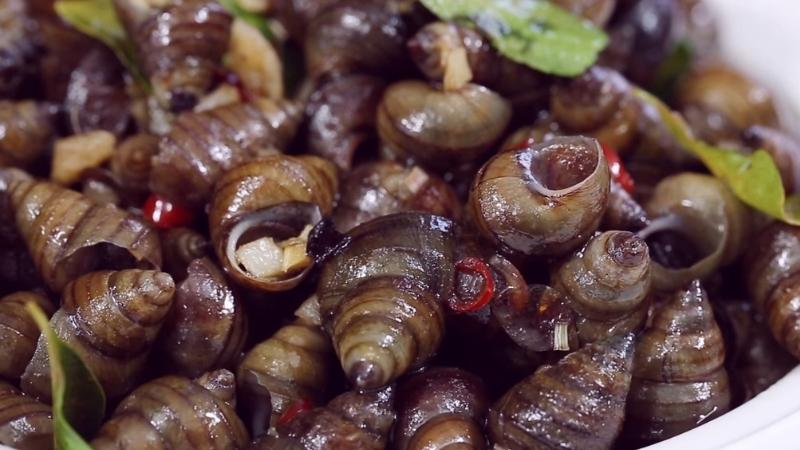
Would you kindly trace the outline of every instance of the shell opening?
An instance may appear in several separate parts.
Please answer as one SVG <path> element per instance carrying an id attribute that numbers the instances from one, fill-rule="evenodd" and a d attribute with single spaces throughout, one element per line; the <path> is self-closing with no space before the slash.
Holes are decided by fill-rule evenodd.
<path id="1" fill-rule="evenodd" d="M 547 145 L 540 147 L 537 151 L 520 153 L 519 162 L 526 170 L 530 177 L 530 181 L 537 191 L 544 193 L 548 191 L 559 191 L 571 188 L 583 182 L 595 172 L 600 162 L 600 148 L 596 141 L 588 139 L 554 139 Z"/>
<path id="2" fill-rule="evenodd" d="M 715 247 L 708 248 L 708 244 L 695 237 L 681 216 L 673 213 L 656 219 L 647 227 L 639 231 L 638 235 L 646 241 L 654 262 L 669 269 L 679 269 L 690 268 L 714 252 Z"/>

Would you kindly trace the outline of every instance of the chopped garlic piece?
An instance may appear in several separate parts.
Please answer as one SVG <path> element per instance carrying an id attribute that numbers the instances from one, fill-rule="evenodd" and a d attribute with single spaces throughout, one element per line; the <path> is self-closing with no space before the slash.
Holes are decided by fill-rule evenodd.
<path id="1" fill-rule="evenodd" d="M 238 89 L 230 84 L 223 83 L 213 91 L 202 97 L 194 108 L 194 112 L 201 112 L 227 105 L 241 102 L 241 97 Z"/>
<path id="2" fill-rule="evenodd" d="M 444 67 L 444 78 L 443 82 L 445 90 L 449 91 L 461 89 L 472 80 L 473 74 L 469 65 L 466 51 L 462 45 L 447 52 Z"/>
<path id="3" fill-rule="evenodd" d="M 405 185 L 410 193 L 414 194 L 418 193 L 429 179 L 429 177 L 422 169 L 417 166 L 414 166 L 406 177 L 405 180 Z"/>
<path id="4" fill-rule="evenodd" d="M 237 4 L 243 9 L 249 12 L 256 13 L 264 13 L 268 12 L 270 4 L 268 0 L 236 0 Z"/>
<path id="5" fill-rule="evenodd" d="M 298 272 L 303 270 L 311 265 L 311 258 L 307 255 L 306 248 L 306 241 L 299 239 L 293 239 L 282 243 L 284 255 L 282 269 L 284 273 L 289 273 Z"/>
<path id="6" fill-rule="evenodd" d="M 284 252 L 282 248 L 276 244 L 272 238 L 265 237 L 243 245 L 236 250 L 236 256 L 237 262 L 243 266 L 248 273 L 258 278 L 267 278 L 282 274 L 283 270 Z"/>
<path id="7" fill-rule="evenodd" d="M 258 97 L 274 99 L 281 99 L 284 94 L 282 63 L 275 48 L 263 35 L 259 30 L 240 19 L 235 19 L 231 31 L 229 46 L 226 59 L 226 66 L 238 75 L 245 87 Z"/>
<path id="8" fill-rule="evenodd" d="M 116 144 L 116 137 L 108 131 L 97 130 L 86 133 L 75 135 L 57 140 L 54 147 L 51 173 L 50 177 L 54 182 L 64 185 L 70 185 L 80 180 L 84 171 L 101 165 L 111 158 Z"/>
<path id="9" fill-rule="evenodd" d="M 303 229 L 297 238 L 307 241 L 309 237 L 310 233 L 313 229 L 313 226 L 307 224 Z"/>
<path id="10" fill-rule="evenodd" d="M 569 350 L 569 341 L 568 324 L 563 322 L 557 322 L 555 326 L 554 332 L 554 336 L 553 351 L 565 351 Z"/>

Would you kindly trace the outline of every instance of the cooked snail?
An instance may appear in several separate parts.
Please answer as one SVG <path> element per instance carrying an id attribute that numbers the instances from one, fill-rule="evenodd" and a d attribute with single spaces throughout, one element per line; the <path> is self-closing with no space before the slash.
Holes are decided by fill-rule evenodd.
<path id="1" fill-rule="evenodd" d="M 491 407 L 489 415 L 489 438 L 496 448 L 515 450 L 546 448 L 610 449 L 622 429 L 626 398 L 630 386 L 634 349 L 634 335 L 630 334 L 591 344 L 568 355 L 553 366 L 545 366 L 515 386 Z"/>
<path id="2" fill-rule="evenodd" d="M 431 213 L 458 220 L 461 214 L 461 205 L 453 190 L 445 181 L 417 166 L 407 168 L 393 161 L 379 161 L 358 166 L 350 172 L 344 181 L 333 219 L 338 228 L 345 231 L 367 221 L 381 216 L 404 211 L 418 211 Z"/>
<path id="3" fill-rule="evenodd" d="M 70 281 L 87 272 L 100 269 L 118 269 L 136 267 L 159 267 L 161 262 L 160 246 L 156 232 L 139 219 L 111 205 L 95 204 L 80 194 L 53 184 L 19 177 L 17 172 L 8 169 L 0 171 L 0 193 L 8 196 L 16 225 L 44 281 L 50 289 L 57 293 Z"/>
<path id="4" fill-rule="evenodd" d="M 511 118 L 511 107 L 507 101 L 489 89 L 475 84 L 467 84 L 457 90 L 441 90 L 425 82 L 408 80 L 395 83 L 387 88 L 378 108 L 377 129 L 385 150 L 392 158 L 402 160 L 411 159 L 425 166 L 442 170 L 452 169 L 454 165 L 476 162 L 499 141 Z"/>
<path id="5" fill-rule="evenodd" d="M 326 158 L 334 162 L 340 170 L 349 170 L 360 146 L 374 137 L 375 115 L 385 84 L 381 78 L 363 74 L 352 74 L 336 77 L 322 82 L 312 94 L 306 107 L 306 114 L 308 121 L 308 149 L 312 153 Z"/>
<path id="6" fill-rule="evenodd" d="M 163 270 L 171 275 L 175 281 L 181 281 L 186 278 L 189 265 L 195 260 L 208 256 L 212 253 L 211 245 L 203 234 L 190 228 L 178 227 L 160 231 L 163 265 Z"/>
<path id="7" fill-rule="evenodd" d="M 483 434 L 483 428 L 488 407 L 488 398 L 481 380 L 468 372 L 455 368 L 434 368 L 413 376 L 405 381 L 398 387 L 396 404 L 397 416 L 393 432 L 393 448 L 399 450 L 439 450 L 453 448 L 460 448 L 482 450 L 486 448 L 486 440 Z"/>
<path id="8" fill-rule="evenodd" d="M 386 385 L 412 368 L 421 365 L 435 354 L 443 337 L 444 320 L 442 303 L 449 298 L 453 288 L 454 224 L 445 218 L 419 213 L 403 213 L 380 217 L 358 226 L 349 232 L 338 251 L 323 267 L 317 292 L 323 324 L 328 332 L 348 380 L 357 388 L 372 389 Z"/>
<path id="9" fill-rule="evenodd" d="M 502 251 L 513 254 L 544 256 L 561 255 L 581 246 L 598 227 L 606 206 L 609 190 L 609 172 L 605 158 L 596 140 L 579 137 L 553 138 L 543 143 L 518 148 L 496 155 L 483 166 L 476 176 L 470 194 L 470 205 L 474 219 L 483 235 L 500 246 Z"/>
<path id="10" fill-rule="evenodd" d="M 140 386 L 122 401 L 91 443 L 93 449 L 100 450 L 146 448 L 194 448 L 226 450 L 247 448 L 249 440 L 248 433 L 234 410 L 235 380 L 233 374 L 226 370 L 217 370 L 193 380 L 183 377 L 169 376 L 156 379 Z"/>
<path id="11" fill-rule="evenodd" d="M 649 250 L 645 240 L 627 231 L 608 231 L 594 237 L 582 248 L 557 267 L 553 274 L 553 287 L 564 293 L 569 300 L 569 304 L 577 314 L 577 330 L 582 343 L 593 342 L 618 334 L 626 334 L 642 326 L 646 318 L 649 305 L 646 301 L 651 282 Z"/>
<path id="12" fill-rule="evenodd" d="M 54 110 L 52 106 L 31 101 L 21 101 L 17 102 L 4 100 L 0 100 L 0 128 L 4 129 L 0 136 L 0 167 L 15 166 L 25 168 L 36 162 L 48 149 L 55 132 L 53 120 Z"/>
<path id="13" fill-rule="evenodd" d="M 177 201 L 194 205 L 202 204 L 210 195 L 214 185 L 225 171 L 250 160 L 260 154 L 284 148 L 293 136 L 299 120 L 299 111 L 293 103 L 286 101 L 275 102 L 264 100 L 256 104 L 234 104 L 199 113 L 187 112 L 177 117 L 169 134 L 161 141 L 159 154 L 153 158 L 150 176 L 150 187 L 155 192 Z"/>
<path id="14" fill-rule="evenodd" d="M 33 355 L 40 332 L 33 320 L 28 314 L 25 308 L 26 303 L 32 302 L 36 304 L 50 316 L 56 310 L 50 301 L 38 292 L 26 291 L 28 292 L 19 292 L 0 298 L 0 342 L 3 342 L 4 354 L 0 362 L 0 377 L 9 380 L 16 380 L 21 376 Z"/>
<path id="15" fill-rule="evenodd" d="M 109 398 L 119 398 L 135 387 L 146 363 L 146 359 L 172 303 L 175 287 L 170 275 L 161 272 L 133 269 L 129 270 L 93 272 L 80 276 L 65 287 L 61 307 L 51 318 L 50 324 L 56 334 L 76 351 L 90 370 L 94 373 Z M 46 338 L 41 336 L 32 359 L 22 375 L 21 385 L 24 392 L 49 401 L 51 394 L 51 379 Z"/>
<path id="16" fill-rule="evenodd" d="M 178 285 L 173 303 L 173 311 L 165 321 L 159 338 L 158 347 L 170 367 L 172 373 L 188 376 L 197 376 L 209 370 L 219 368 L 232 368 L 241 356 L 247 334 L 248 325 L 242 302 L 228 285 L 221 270 L 208 258 L 195 259 L 189 266 L 187 278 Z"/>
<path id="17" fill-rule="evenodd" d="M 0 380 L 0 444 L 10 446 L 19 450 L 49 450 L 53 448 L 53 426 L 51 408 L 25 395 L 12 386 Z"/>
<path id="18" fill-rule="evenodd" d="M 268 398 L 271 405 L 271 413 L 268 420 L 259 420 L 256 410 L 253 427 L 256 432 L 265 425 L 270 428 L 275 427 L 282 416 L 297 402 L 307 401 L 313 404 L 323 404 L 334 355 L 329 338 L 320 327 L 318 305 L 314 296 L 297 313 L 294 322 L 284 326 L 268 339 L 258 344 L 247 353 L 238 368 L 237 377 L 240 390 L 247 398 Z M 308 312 L 309 307 L 317 317 L 304 316 L 303 311 Z"/>
<path id="19" fill-rule="evenodd" d="M 308 234 L 314 225 L 332 212 L 338 182 L 334 165 L 319 157 L 307 155 L 298 157 L 275 154 L 247 163 L 227 172 L 219 181 L 214 192 L 209 211 L 210 236 L 218 258 L 227 272 L 237 282 L 256 289 L 271 291 L 284 291 L 292 288 L 305 278 L 313 263 L 306 251 Z"/>
<path id="20" fill-rule="evenodd" d="M 791 194 L 800 190 L 800 143 L 792 136 L 778 129 L 759 125 L 746 128 L 742 134 L 742 141 L 753 150 L 762 149 L 768 152 L 772 158 L 781 175 L 785 190 Z"/>
<path id="21" fill-rule="evenodd" d="M 140 133 L 129 137 L 118 144 L 110 160 L 109 165 L 110 170 L 125 195 L 134 199 L 139 200 L 137 204 L 143 200 L 149 191 L 148 186 L 152 164 L 151 160 L 159 151 L 159 139 L 154 135 L 146 133 Z"/>
<path id="22" fill-rule="evenodd" d="M 695 280 L 688 286 L 675 292 L 674 296 L 656 312 L 652 319 L 652 324 L 639 339 L 636 348 L 633 370 L 633 379 L 628 398 L 625 428 L 623 432 L 626 440 L 642 445 L 666 439 L 693 428 L 726 412 L 729 408 L 731 399 L 728 375 L 724 365 L 725 347 L 720 329 L 715 320 L 710 302 L 699 282 Z"/>

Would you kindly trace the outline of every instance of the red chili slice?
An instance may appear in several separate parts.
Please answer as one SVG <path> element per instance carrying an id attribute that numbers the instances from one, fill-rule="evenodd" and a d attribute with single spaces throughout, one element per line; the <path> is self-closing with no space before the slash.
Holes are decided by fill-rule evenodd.
<path id="1" fill-rule="evenodd" d="M 151 221 L 156 227 L 166 229 L 189 225 L 193 220 L 193 214 L 189 209 L 164 199 L 152 193 L 145 202 L 142 208 L 143 213 L 147 219 Z"/>
<path id="2" fill-rule="evenodd" d="M 314 406 L 310 399 L 306 398 L 301 398 L 292 403 L 288 407 L 279 417 L 276 422 L 276 426 L 283 426 L 289 423 L 299 414 L 305 411 L 311 410 Z"/>
<path id="3" fill-rule="evenodd" d="M 448 306 L 454 311 L 458 313 L 464 313 L 476 311 L 487 305 L 494 296 L 495 286 L 495 282 L 489 267 L 483 260 L 475 257 L 466 257 L 456 263 L 455 268 L 457 272 L 473 273 L 479 275 L 483 280 L 483 288 L 480 293 L 470 300 L 462 299 L 455 295 L 449 299 Z"/>
<path id="4" fill-rule="evenodd" d="M 634 181 L 631 175 L 625 168 L 616 150 L 605 144 L 601 144 L 602 149 L 606 158 L 610 172 L 614 180 L 622 186 L 627 191 L 631 193 L 634 191 Z"/>

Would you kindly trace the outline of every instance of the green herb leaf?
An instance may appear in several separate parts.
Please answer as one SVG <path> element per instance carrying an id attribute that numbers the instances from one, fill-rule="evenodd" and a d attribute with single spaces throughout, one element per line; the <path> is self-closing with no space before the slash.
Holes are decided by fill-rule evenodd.
<path id="1" fill-rule="evenodd" d="M 660 98 L 668 101 L 673 95 L 679 81 L 688 71 L 691 66 L 693 55 L 693 50 L 691 44 L 688 40 L 681 40 L 675 44 L 670 52 L 659 66 L 655 73 L 655 77 L 652 86 L 650 90 Z"/>
<path id="2" fill-rule="evenodd" d="M 46 316 L 39 306 L 31 302 L 26 305 L 27 310 L 38 326 L 47 342 L 47 346 L 52 384 L 53 414 L 55 446 L 56 450 L 92 450 L 82 437 L 92 435 L 101 425 L 105 414 L 106 402 L 104 391 L 94 375 L 86 366 L 78 355 L 62 340 L 57 336 L 50 326 Z"/>
<path id="3" fill-rule="evenodd" d="M 744 155 L 733 150 L 717 148 L 695 138 L 687 124 L 679 114 L 672 111 L 656 97 L 640 89 L 636 89 L 637 96 L 657 109 L 661 118 L 681 146 L 699 158 L 714 176 L 725 182 L 742 202 L 770 216 L 792 225 L 800 225 L 800 196 L 791 196 L 787 198 L 779 171 L 770 155 L 765 150 L 758 150 L 749 155 Z"/>
<path id="4" fill-rule="evenodd" d="M 146 91 L 150 91 L 149 83 L 142 73 L 136 61 L 133 44 L 129 39 L 116 13 L 112 0 L 60 0 L 55 2 L 54 7 L 60 18 L 81 32 L 100 41 L 110 48 L 131 75 Z"/>
<path id="5" fill-rule="evenodd" d="M 275 36 L 272 32 L 266 17 L 246 10 L 240 6 L 236 0 L 219 0 L 220 4 L 233 16 L 243 20 L 260 31 L 267 39 L 274 43 L 276 40 Z"/>
<path id="6" fill-rule="evenodd" d="M 442 20 L 467 20 L 488 35 L 499 52 L 510 59 L 543 72 L 564 76 L 578 76 L 595 62 L 600 52 L 608 43 L 608 37 L 604 32 L 591 24 L 544 0 L 421 0 L 425 6 Z"/>

